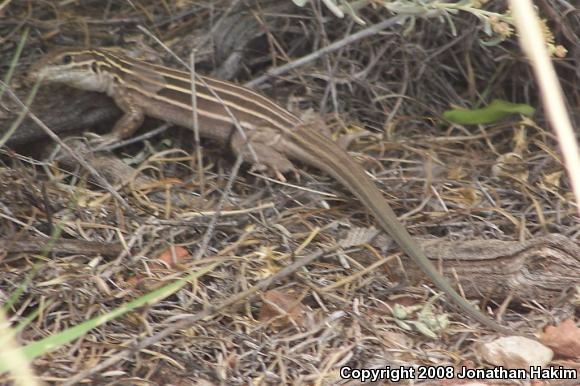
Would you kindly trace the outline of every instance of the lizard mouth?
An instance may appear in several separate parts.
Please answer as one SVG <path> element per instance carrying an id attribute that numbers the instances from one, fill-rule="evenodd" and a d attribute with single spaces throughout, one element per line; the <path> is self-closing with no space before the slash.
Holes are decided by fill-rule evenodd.
<path id="1" fill-rule="evenodd" d="M 33 84 L 37 82 L 41 82 L 45 80 L 52 81 L 59 81 L 58 72 L 53 70 L 49 67 L 42 67 L 32 66 L 29 70 L 25 77 L 26 83 Z"/>

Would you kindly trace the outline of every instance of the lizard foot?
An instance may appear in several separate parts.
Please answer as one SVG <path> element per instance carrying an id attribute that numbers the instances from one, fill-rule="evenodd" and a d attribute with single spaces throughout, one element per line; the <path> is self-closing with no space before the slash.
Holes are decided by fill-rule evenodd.
<path id="1" fill-rule="evenodd" d="M 107 146 L 108 147 L 114 144 L 119 141 L 119 137 L 113 134 L 100 135 L 93 133 L 88 133 L 87 136 L 89 146 L 94 152 L 107 150 Z"/>
<path id="2" fill-rule="evenodd" d="M 235 154 L 242 154 L 243 160 L 253 165 L 251 170 L 256 171 L 262 171 L 267 170 L 273 173 L 276 178 L 281 181 L 286 182 L 285 173 L 296 172 L 292 163 L 285 155 L 280 147 L 282 142 L 281 136 L 274 132 L 270 129 L 266 130 L 255 129 L 255 131 L 250 133 L 250 137 L 247 141 L 238 134 L 234 134 L 231 141 L 231 147 Z"/>

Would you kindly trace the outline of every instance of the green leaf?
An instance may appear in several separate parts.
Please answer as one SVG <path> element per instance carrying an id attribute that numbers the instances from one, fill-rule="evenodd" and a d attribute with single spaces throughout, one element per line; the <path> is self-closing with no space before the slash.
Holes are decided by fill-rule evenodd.
<path id="1" fill-rule="evenodd" d="M 456 109 L 448 110 L 443 113 L 443 117 L 447 120 L 454 123 L 467 125 L 472 124 L 484 124 L 493 123 L 507 117 L 512 114 L 521 114 L 529 117 L 533 116 L 535 109 L 527 104 L 516 104 L 506 101 L 498 99 L 494 99 L 488 106 L 478 109 Z"/>

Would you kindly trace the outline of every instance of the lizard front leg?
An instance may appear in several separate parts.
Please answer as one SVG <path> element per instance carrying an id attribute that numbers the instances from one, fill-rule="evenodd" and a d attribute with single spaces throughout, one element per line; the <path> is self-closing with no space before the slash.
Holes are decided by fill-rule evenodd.
<path id="1" fill-rule="evenodd" d="M 118 106 L 124 113 L 124 114 L 115 124 L 112 131 L 110 133 L 96 139 L 93 142 L 97 149 L 110 145 L 116 142 L 130 137 L 143 123 L 146 115 L 144 109 L 138 106 L 132 99 L 124 89 L 118 89 L 112 96 Z"/>

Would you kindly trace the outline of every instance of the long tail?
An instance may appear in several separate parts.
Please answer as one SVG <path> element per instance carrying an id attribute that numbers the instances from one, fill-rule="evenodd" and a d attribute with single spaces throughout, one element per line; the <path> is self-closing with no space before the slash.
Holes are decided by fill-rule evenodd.
<path id="1" fill-rule="evenodd" d="M 418 244 L 409 234 L 377 187 L 365 173 L 361 166 L 352 159 L 349 155 L 330 140 L 318 133 L 305 127 L 299 127 L 290 134 L 296 146 L 291 151 L 290 156 L 316 167 L 328 173 L 352 192 L 368 209 L 375 217 L 382 227 L 396 242 L 405 253 L 411 257 L 439 289 L 444 292 L 467 314 L 485 326 L 504 334 L 509 334 L 510 330 L 502 326 L 483 314 L 459 295 L 428 259 Z"/>

